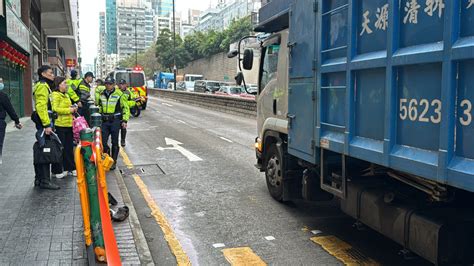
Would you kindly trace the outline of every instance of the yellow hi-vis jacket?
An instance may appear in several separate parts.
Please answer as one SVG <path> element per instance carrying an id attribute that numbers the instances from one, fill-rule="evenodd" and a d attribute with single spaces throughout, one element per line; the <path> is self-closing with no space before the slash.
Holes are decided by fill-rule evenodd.
<path id="1" fill-rule="evenodd" d="M 66 82 L 68 86 L 67 93 L 74 104 L 80 101 L 80 99 L 76 92 L 77 90 L 77 84 L 76 86 L 77 80 L 68 79 Z"/>
<path id="2" fill-rule="evenodd" d="M 40 81 L 35 84 L 33 92 L 33 96 L 35 104 L 35 109 L 38 114 L 42 124 L 45 127 L 50 127 L 51 123 L 50 118 L 48 113 L 50 101 L 50 97 L 51 91 L 49 86 L 46 82 Z"/>
<path id="3" fill-rule="evenodd" d="M 125 95 L 118 89 L 114 88 L 108 98 L 106 95 L 106 89 L 100 94 L 99 105 L 100 109 L 100 113 L 108 115 L 113 114 L 117 114 L 122 113 L 122 120 L 126 122 L 130 119 L 130 110 Z"/>

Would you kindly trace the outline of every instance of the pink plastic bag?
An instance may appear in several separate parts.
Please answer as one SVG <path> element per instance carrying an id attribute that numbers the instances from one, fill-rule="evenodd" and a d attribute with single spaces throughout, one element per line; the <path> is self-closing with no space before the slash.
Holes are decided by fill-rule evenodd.
<path id="1" fill-rule="evenodd" d="M 79 117 L 74 117 L 73 124 L 73 134 L 74 140 L 77 144 L 80 140 L 80 132 L 84 129 L 89 128 L 89 126 L 86 120 L 83 116 L 77 116 Z"/>

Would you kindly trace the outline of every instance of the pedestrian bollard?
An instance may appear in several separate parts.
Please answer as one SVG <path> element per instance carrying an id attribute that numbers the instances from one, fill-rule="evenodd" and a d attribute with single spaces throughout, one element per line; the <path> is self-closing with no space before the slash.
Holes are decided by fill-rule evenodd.
<path id="1" fill-rule="evenodd" d="M 100 128 L 102 125 L 102 118 L 101 114 L 97 113 L 93 113 L 92 115 L 91 113 L 91 127 L 92 127 L 96 128 L 94 127 Z"/>
<path id="2" fill-rule="evenodd" d="M 86 129 L 81 132 L 81 145 L 84 164 L 85 174 L 89 199 L 89 206 L 90 224 L 92 232 L 92 239 L 94 246 L 94 251 L 99 262 L 100 261 L 106 261 L 105 248 L 103 236 L 99 201 L 98 196 L 99 188 L 96 180 L 97 172 L 95 161 L 95 156 L 100 156 L 93 152 L 94 138 L 95 132 L 91 129 Z"/>
<path id="3" fill-rule="evenodd" d="M 95 105 L 94 101 L 93 100 L 89 100 L 87 101 L 86 112 L 85 111 L 86 115 L 85 114 L 86 119 L 89 124 L 91 123 L 91 113 L 92 115 L 90 108 Z"/>
<path id="4" fill-rule="evenodd" d="M 86 246 L 90 246 L 92 244 L 92 240 L 90 226 L 89 202 L 85 172 L 84 167 L 84 161 L 83 157 L 81 153 L 81 149 L 82 147 L 80 142 L 75 149 L 74 157 L 76 166 L 78 190 L 80 195 L 80 199 L 83 219 L 84 229 L 84 234 L 85 242 Z"/>

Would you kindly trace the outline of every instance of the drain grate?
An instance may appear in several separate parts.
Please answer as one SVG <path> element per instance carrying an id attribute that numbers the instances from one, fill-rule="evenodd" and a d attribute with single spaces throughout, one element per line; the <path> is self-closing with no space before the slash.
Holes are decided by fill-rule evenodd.
<path id="1" fill-rule="evenodd" d="M 123 167 L 119 167 L 119 169 L 120 173 L 124 176 L 130 176 L 136 174 L 136 175 L 145 176 L 149 176 L 164 175 L 166 174 L 161 168 L 158 164 L 146 164 L 144 165 L 136 165 L 132 168 L 129 168 L 125 166 Z"/>

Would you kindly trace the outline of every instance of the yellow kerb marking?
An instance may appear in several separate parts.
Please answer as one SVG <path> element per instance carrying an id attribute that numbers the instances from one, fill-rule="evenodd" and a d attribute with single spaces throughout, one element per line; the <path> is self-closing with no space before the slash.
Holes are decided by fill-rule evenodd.
<path id="1" fill-rule="evenodd" d="M 311 238 L 311 242 L 312 241 L 318 244 L 325 250 L 346 265 L 355 265 L 372 266 L 376 266 L 380 265 L 380 264 L 362 254 L 347 243 L 341 240 L 334 236 L 317 236 Z"/>
<path id="2" fill-rule="evenodd" d="M 145 200 L 151 210 L 151 214 L 160 227 L 170 248 L 171 251 L 174 255 L 176 257 L 177 265 L 191 265 L 189 258 L 183 249 L 173 230 L 171 226 L 151 195 L 146 185 L 140 177 L 139 175 L 133 174 L 133 177 Z M 122 157 L 124 162 L 128 168 L 133 168 L 133 165 L 124 150 L 120 148 L 120 153 Z"/>
<path id="3" fill-rule="evenodd" d="M 254 266 L 263 266 L 267 265 L 263 260 L 248 247 L 242 247 L 238 248 L 231 248 L 223 249 L 222 251 L 226 259 L 231 265 L 236 266 L 241 266 L 239 265 L 245 266 L 249 265 Z"/>

